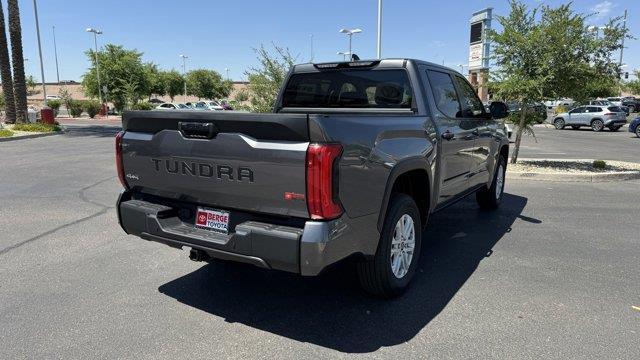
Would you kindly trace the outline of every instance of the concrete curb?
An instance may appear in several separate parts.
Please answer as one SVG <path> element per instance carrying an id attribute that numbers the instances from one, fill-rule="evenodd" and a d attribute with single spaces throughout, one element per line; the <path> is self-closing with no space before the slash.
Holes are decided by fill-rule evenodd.
<path id="1" fill-rule="evenodd" d="M 64 133 L 64 131 L 57 131 L 59 132 L 54 132 L 40 133 L 24 135 L 20 136 L 4 137 L 0 138 L 0 142 L 15 141 L 20 140 L 37 138 L 50 136 L 59 135 Z"/>
<path id="2" fill-rule="evenodd" d="M 513 180 L 526 180 L 541 181 L 564 182 L 601 182 L 622 181 L 640 179 L 640 171 L 616 172 L 612 173 L 592 174 L 551 173 L 515 172 L 507 170 L 506 179 Z"/>

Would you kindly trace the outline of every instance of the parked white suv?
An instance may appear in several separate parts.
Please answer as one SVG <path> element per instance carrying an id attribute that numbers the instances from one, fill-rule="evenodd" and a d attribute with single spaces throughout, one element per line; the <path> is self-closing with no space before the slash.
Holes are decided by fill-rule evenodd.
<path id="1" fill-rule="evenodd" d="M 626 124 L 626 114 L 619 106 L 582 106 L 573 109 L 568 112 L 556 115 L 553 121 L 555 128 L 559 130 L 563 129 L 567 126 L 570 126 L 574 129 L 578 129 L 583 126 L 590 126 L 594 131 L 598 132 L 607 127 L 612 131 L 616 131 Z"/>

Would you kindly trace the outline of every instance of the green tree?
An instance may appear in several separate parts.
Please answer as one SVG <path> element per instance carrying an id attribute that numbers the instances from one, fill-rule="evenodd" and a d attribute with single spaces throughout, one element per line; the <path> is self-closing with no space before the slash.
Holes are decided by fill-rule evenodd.
<path id="1" fill-rule="evenodd" d="M 6 123 L 14 123 L 16 120 L 15 100 L 13 90 L 13 81 L 7 40 L 6 35 L 6 31 L 3 6 L 0 6 L 0 82 L 2 83 L 3 93 L 2 101 L 4 101 L 5 119 Z"/>
<path id="2" fill-rule="evenodd" d="M 640 70 L 635 70 L 634 73 L 636 77 L 636 79 L 628 82 L 626 86 L 629 91 L 635 95 L 640 95 Z"/>
<path id="3" fill-rule="evenodd" d="M 200 99 L 212 99 L 225 97 L 229 94 L 230 90 L 229 86 L 222 80 L 222 76 L 216 71 L 204 69 L 196 69 L 198 70 L 193 70 L 187 73 L 186 77 L 188 94 L 198 97 Z"/>
<path id="4" fill-rule="evenodd" d="M 8 15 L 9 31 L 11 46 L 13 70 L 13 86 L 16 114 L 16 123 L 22 123 L 27 122 L 27 92 L 24 68 L 24 61 L 21 32 L 20 12 L 17 0 L 8 0 Z"/>
<path id="5" fill-rule="evenodd" d="M 259 66 L 251 68 L 245 73 L 249 81 L 248 90 L 251 110 L 255 112 L 269 112 L 273 111 L 279 90 L 282 86 L 287 73 L 294 64 L 296 59 L 292 56 L 287 48 L 283 48 L 273 44 L 274 51 L 269 52 L 262 44 L 259 49 L 253 49 L 256 53 Z"/>
<path id="6" fill-rule="evenodd" d="M 235 94 L 235 96 L 234 100 L 240 103 L 242 103 L 248 100 L 249 100 L 249 94 L 247 90 L 243 89 L 242 89 Z"/>
<path id="7" fill-rule="evenodd" d="M 523 133 L 533 134 L 534 115 L 528 110 L 536 102 L 549 98 L 571 97 L 579 101 L 595 96 L 612 92 L 612 84 L 618 84 L 617 75 L 621 69 L 612 59 L 612 54 L 620 49 L 622 39 L 629 36 L 627 31 L 621 27 L 619 18 L 610 20 L 607 28 L 602 36 L 592 33 L 586 23 L 587 16 L 574 12 L 571 3 L 554 8 L 545 5 L 530 9 L 523 3 L 517 0 L 511 0 L 510 5 L 510 12 L 508 16 L 497 16 L 503 31 L 490 31 L 489 35 L 493 43 L 494 58 L 497 68 L 494 72 L 491 86 L 500 99 L 520 102 L 520 119 L 514 120 L 517 125 L 516 138 L 511 160 L 512 164 L 517 161 L 520 146 Z"/>
<path id="8" fill-rule="evenodd" d="M 112 102 L 117 110 L 122 110 L 129 104 L 134 103 L 147 96 L 150 92 L 150 85 L 145 66 L 142 62 L 142 53 L 135 50 L 130 50 L 126 49 L 122 46 L 111 44 L 107 44 L 104 48 L 98 51 L 98 58 L 100 69 L 100 76 L 101 86 L 107 88 L 106 98 Z M 98 98 L 98 88 L 94 50 L 87 50 L 85 54 L 92 65 L 82 77 L 82 84 L 86 95 L 94 98 Z"/>
<path id="9" fill-rule="evenodd" d="M 166 88 L 165 79 L 162 72 L 158 68 L 156 64 L 149 62 L 144 65 L 146 80 L 148 84 L 148 95 L 149 100 L 153 96 L 163 96 L 167 93 Z"/>
<path id="10" fill-rule="evenodd" d="M 184 78 L 179 72 L 175 70 L 167 71 L 161 73 L 165 87 L 165 92 L 170 98 L 173 103 L 175 96 L 182 94 L 184 90 Z"/>
<path id="11" fill-rule="evenodd" d="M 35 79 L 32 74 L 26 77 L 26 82 L 28 90 L 28 94 L 35 94 L 37 93 L 36 88 L 37 84 Z"/>

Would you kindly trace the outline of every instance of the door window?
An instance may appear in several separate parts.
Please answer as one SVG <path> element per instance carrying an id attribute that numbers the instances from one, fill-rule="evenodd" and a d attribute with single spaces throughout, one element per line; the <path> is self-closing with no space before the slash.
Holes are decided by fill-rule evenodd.
<path id="1" fill-rule="evenodd" d="M 459 76 L 454 76 L 459 93 L 460 104 L 462 108 L 461 112 L 461 116 L 465 118 L 484 118 L 486 114 L 482 103 L 478 97 L 474 89 L 470 86 L 468 82 Z"/>
<path id="2" fill-rule="evenodd" d="M 575 109 L 574 109 L 569 112 L 571 114 L 577 114 L 582 113 L 586 110 L 585 109 L 584 107 L 580 107 Z"/>
<path id="3" fill-rule="evenodd" d="M 448 117 L 452 118 L 459 117 L 460 113 L 460 103 L 458 99 L 452 79 L 449 74 L 437 71 L 428 70 L 427 72 L 431 86 L 436 105 L 439 111 Z"/>

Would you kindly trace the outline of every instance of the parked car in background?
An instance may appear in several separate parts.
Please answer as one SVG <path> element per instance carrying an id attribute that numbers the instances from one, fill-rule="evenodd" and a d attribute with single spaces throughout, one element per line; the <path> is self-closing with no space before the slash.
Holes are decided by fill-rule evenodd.
<path id="1" fill-rule="evenodd" d="M 630 123 L 629 128 L 629 132 L 635 133 L 635 134 L 639 139 L 640 137 L 640 117 L 637 117 Z"/>
<path id="2" fill-rule="evenodd" d="M 571 99 L 565 98 L 566 99 L 550 100 L 545 102 L 544 104 L 547 108 L 549 110 L 555 110 L 556 107 L 561 106 L 568 108 L 570 108 L 574 107 L 575 101 Z"/>
<path id="3" fill-rule="evenodd" d="M 165 103 L 164 101 L 156 98 L 153 98 L 148 101 L 148 102 L 152 104 L 161 104 Z"/>
<path id="4" fill-rule="evenodd" d="M 48 100 L 60 100 L 61 98 L 57 95 L 47 95 L 46 98 Z"/>
<path id="5" fill-rule="evenodd" d="M 560 130 L 570 125 L 575 130 L 588 125 L 594 131 L 598 132 L 607 127 L 612 131 L 618 131 L 626 122 L 626 115 L 620 107 L 616 106 L 580 106 L 568 112 L 559 114 L 554 117 L 553 123 L 556 129 Z"/>
<path id="6" fill-rule="evenodd" d="M 156 109 L 165 110 L 186 110 L 191 109 L 190 107 L 185 104 L 181 103 L 164 103 L 156 107 Z"/>
<path id="7" fill-rule="evenodd" d="M 640 100 L 639 100 L 634 97 L 625 97 L 621 99 L 621 105 L 628 108 L 630 113 L 634 113 L 639 110 L 640 110 Z"/>
<path id="8" fill-rule="evenodd" d="M 197 109 L 206 110 L 211 110 L 218 111 L 225 110 L 218 102 L 214 101 L 200 101 L 195 104 L 195 108 Z"/>
<path id="9" fill-rule="evenodd" d="M 540 103 L 536 103 L 529 107 L 529 112 L 532 112 L 534 114 L 536 122 L 540 124 L 545 122 L 547 119 L 547 108 L 544 104 Z M 520 103 L 516 102 L 509 102 L 507 104 L 510 114 L 517 116 L 520 114 L 521 108 Z"/>

